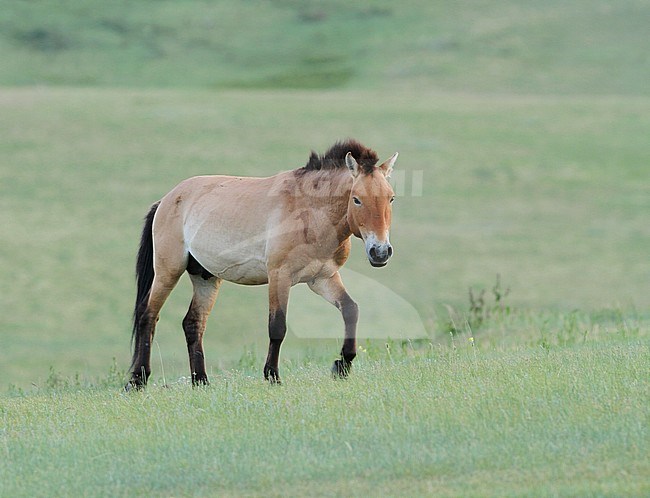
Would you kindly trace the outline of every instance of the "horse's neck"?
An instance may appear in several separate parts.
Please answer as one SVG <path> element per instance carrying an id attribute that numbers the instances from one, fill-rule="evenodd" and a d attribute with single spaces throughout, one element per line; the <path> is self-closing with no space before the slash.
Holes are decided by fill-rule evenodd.
<path id="1" fill-rule="evenodd" d="M 346 169 L 339 171 L 321 171 L 305 175 L 299 180 L 301 184 L 299 190 L 304 197 L 303 198 L 311 209 L 321 211 L 327 215 L 330 225 L 336 228 L 339 240 L 348 239 L 352 235 L 347 219 L 347 211 L 352 185 L 352 177 Z"/>
<path id="2" fill-rule="evenodd" d="M 339 172 L 335 177 L 336 188 L 333 190 L 333 194 L 330 199 L 333 210 L 336 213 L 334 218 L 337 220 L 336 227 L 339 240 L 342 241 L 350 237 L 352 234 L 348 221 L 348 207 L 353 183 L 352 178 L 346 168 L 344 172 Z"/>

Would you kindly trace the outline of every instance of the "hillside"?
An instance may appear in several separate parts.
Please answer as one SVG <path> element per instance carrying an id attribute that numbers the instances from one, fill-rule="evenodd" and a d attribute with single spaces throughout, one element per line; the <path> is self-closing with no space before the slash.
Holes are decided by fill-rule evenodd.
<path id="1" fill-rule="evenodd" d="M 68 0 L 60 1 L 0 1 L 0 51 L 2 58 L 0 85 L 42 85 L 235 88 L 372 88 L 399 87 L 415 91 L 429 89 L 497 93 L 650 95 L 650 35 L 647 28 L 650 18 L 650 4 L 640 0 L 594 2 L 587 0 L 537 2 L 530 0 L 448 2 L 407 0 L 398 3 L 381 0 L 357 2 L 329 1 L 172 1 L 105 2 Z"/>

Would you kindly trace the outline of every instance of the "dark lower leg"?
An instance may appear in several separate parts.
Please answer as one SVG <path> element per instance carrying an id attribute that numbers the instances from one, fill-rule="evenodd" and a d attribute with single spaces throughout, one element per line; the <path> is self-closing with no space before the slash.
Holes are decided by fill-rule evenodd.
<path id="1" fill-rule="evenodd" d="M 269 340 L 270 338 L 268 353 L 264 369 L 264 378 L 272 383 L 280 383 L 279 370 L 279 355 L 282 342 L 286 334 L 286 318 L 283 310 L 277 310 L 269 315 Z"/>
<path id="2" fill-rule="evenodd" d="M 341 351 L 341 359 L 335 361 L 331 371 L 336 375 L 344 377 L 349 374 L 352 362 L 356 356 L 357 347 L 356 344 L 356 327 L 358 319 L 358 306 L 346 293 L 340 302 L 340 306 L 345 324 L 345 337 Z"/>
<path id="3" fill-rule="evenodd" d="M 204 355 L 202 342 L 204 330 L 206 325 L 205 320 L 197 311 L 194 306 L 194 300 L 183 321 L 183 329 L 185 333 L 193 385 L 208 385 L 208 380 L 205 365 Z"/>
<path id="4" fill-rule="evenodd" d="M 356 356 L 356 339 L 352 338 L 353 339 L 345 339 L 343 345 L 341 352 L 341 357 L 345 363 L 351 363 Z"/>
<path id="5" fill-rule="evenodd" d="M 140 389 L 145 386 L 151 373 L 150 362 L 151 344 L 155 330 L 156 318 L 152 318 L 149 313 L 144 312 L 141 316 L 138 323 L 136 324 L 137 328 L 134 350 L 134 355 L 131 370 L 131 377 L 129 382 L 126 387 L 127 389 Z"/>
<path id="6" fill-rule="evenodd" d="M 150 364 L 151 344 L 154 336 L 156 324 L 158 320 L 160 311 L 170 293 L 176 284 L 181 273 L 160 272 L 155 275 L 147 298 L 140 303 L 136 313 L 136 318 L 134 334 L 134 354 L 131 369 L 131 379 L 125 389 L 140 389 L 146 384 L 151 371 Z"/>
<path id="7" fill-rule="evenodd" d="M 216 300 L 221 283 L 220 279 L 214 277 L 206 270 L 194 274 L 190 271 L 190 277 L 193 284 L 193 297 L 188 311 L 183 321 L 183 329 L 185 334 L 193 385 L 205 385 L 209 383 L 206 371 L 203 344 L 203 338 L 207 323 L 208 317 Z M 196 272 L 196 267 L 192 271 Z"/>

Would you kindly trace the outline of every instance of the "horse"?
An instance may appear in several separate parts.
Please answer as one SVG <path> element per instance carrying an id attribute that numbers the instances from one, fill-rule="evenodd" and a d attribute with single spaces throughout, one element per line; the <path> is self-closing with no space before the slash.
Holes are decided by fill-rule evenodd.
<path id="1" fill-rule="evenodd" d="M 189 309 L 182 322 L 186 340 L 193 386 L 209 384 L 205 366 L 203 339 L 207 321 L 223 280 L 243 285 L 268 285 L 269 314 L 268 319 L 269 348 L 263 372 L 265 380 L 279 384 L 279 352 L 286 333 L 287 308 L 291 286 L 305 282 L 310 289 L 340 310 L 344 323 L 344 338 L 340 354 L 331 369 L 334 376 L 348 377 L 356 351 L 356 328 L 359 314 L 357 305 L 344 288 L 339 271 L 349 256 L 352 235 L 363 240 L 367 257 L 373 267 L 384 267 L 393 253 L 389 237 L 394 192 L 388 179 L 398 156 L 397 152 L 379 165 L 377 153 L 354 140 L 338 141 L 322 156 L 312 151 L 306 166 L 267 177 L 197 176 L 184 180 L 151 207 L 145 218 L 136 263 L 136 294 L 132 332 L 133 356 L 127 390 L 144 388 L 151 373 L 150 362 L 151 346 L 161 308 L 182 275 L 187 271 L 193 287 L 193 295 Z"/>

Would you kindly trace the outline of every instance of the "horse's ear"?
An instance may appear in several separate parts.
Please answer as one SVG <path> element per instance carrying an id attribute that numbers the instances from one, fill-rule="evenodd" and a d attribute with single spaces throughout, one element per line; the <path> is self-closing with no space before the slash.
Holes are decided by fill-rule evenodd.
<path id="1" fill-rule="evenodd" d="M 387 160 L 379 166 L 377 168 L 381 170 L 385 176 L 385 177 L 389 178 L 392 171 L 398 156 L 397 152 L 394 154 Z"/>
<path id="2" fill-rule="evenodd" d="M 359 166 L 357 162 L 350 152 L 348 152 L 345 157 L 346 166 L 347 166 L 351 173 L 353 177 L 357 177 L 359 173 Z"/>

